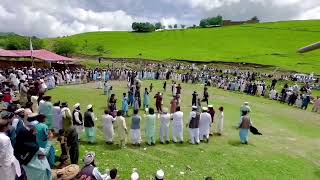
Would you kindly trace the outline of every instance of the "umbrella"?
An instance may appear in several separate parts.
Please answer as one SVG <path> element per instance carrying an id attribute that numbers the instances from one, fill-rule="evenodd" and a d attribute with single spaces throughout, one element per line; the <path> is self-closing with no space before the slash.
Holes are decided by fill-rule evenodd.
<path id="1" fill-rule="evenodd" d="M 250 132 L 255 135 L 262 135 L 262 133 L 260 133 L 258 129 L 253 126 L 250 126 Z"/>

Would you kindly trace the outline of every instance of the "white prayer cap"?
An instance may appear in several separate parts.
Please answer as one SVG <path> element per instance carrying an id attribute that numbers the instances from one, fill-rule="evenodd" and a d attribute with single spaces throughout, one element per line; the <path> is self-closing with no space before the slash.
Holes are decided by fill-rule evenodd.
<path id="1" fill-rule="evenodd" d="M 208 108 L 213 108 L 213 105 L 208 105 Z"/>
<path id="2" fill-rule="evenodd" d="M 87 106 L 87 109 L 91 109 L 93 106 L 94 105 L 90 104 Z"/>
<path id="3" fill-rule="evenodd" d="M 139 174 L 137 172 L 133 172 L 131 175 L 131 180 L 138 180 L 139 178 Z"/>
<path id="4" fill-rule="evenodd" d="M 209 109 L 207 107 L 203 107 L 202 109 L 203 111 L 207 111 Z"/>
<path id="5" fill-rule="evenodd" d="M 148 112 L 149 110 L 149 108 L 145 108 L 145 112 Z"/>
<path id="6" fill-rule="evenodd" d="M 244 102 L 244 105 L 248 105 L 250 103 L 248 102 Z"/>
<path id="7" fill-rule="evenodd" d="M 156 177 L 159 179 L 163 179 L 164 177 L 164 171 L 161 169 L 156 172 Z"/>
<path id="8" fill-rule="evenodd" d="M 192 106 L 192 109 L 197 109 L 197 106 Z"/>
<path id="9" fill-rule="evenodd" d="M 95 153 L 93 152 L 89 152 L 85 155 L 84 160 L 84 164 L 87 165 L 91 164 L 94 160 L 95 158 Z"/>
<path id="10" fill-rule="evenodd" d="M 24 108 L 19 108 L 21 109 L 18 109 L 13 113 L 17 114 L 24 111 Z"/>
<path id="11" fill-rule="evenodd" d="M 76 108 L 80 106 L 80 103 L 77 103 L 72 107 Z"/>

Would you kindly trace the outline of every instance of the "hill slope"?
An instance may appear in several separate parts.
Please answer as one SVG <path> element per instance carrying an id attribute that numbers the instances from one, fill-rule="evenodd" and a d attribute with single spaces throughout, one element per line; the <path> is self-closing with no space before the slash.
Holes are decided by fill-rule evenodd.
<path id="1" fill-rule="evenodd" d="M 315 72 L 320 75 L 320 51 L 316 51 L 309 53 L 303 55 L 296 53 L 297 49 L 320 40 L 320 21 L 291 21 L 287 22 L 265 23 L 262 24 L 246 25 L 209 29 L 198 29 L 167 31 L 150 33 L 112 32 L 96 32 L 86 33 L 65 37 L 78 45 L 77 54 L 98 55 L 96 49 L 97 45 L 103 45 L 107 51 L 104 55 L 105 57 L 132 58 L 140 58 L 161 60 L 172 59 L 200 61 L 208 62 L 213 61 L 236 62 L 243 62 L 277 66 L 283 69 L 304 72 Z M 46 39 L 48 47 L 56 39 Z"/>

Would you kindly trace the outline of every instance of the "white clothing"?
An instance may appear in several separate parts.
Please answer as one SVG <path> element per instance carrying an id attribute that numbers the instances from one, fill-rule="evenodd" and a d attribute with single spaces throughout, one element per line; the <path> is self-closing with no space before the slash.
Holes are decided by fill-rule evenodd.
<path id="1" fill-rule="evenodd" d="M 199 130 L 200 140 L 204 140 L 203 139 L 205 136 L 208 140 L 209 136 L 211 123 L 211 115 L 209 113 L 205 112 L 204 112 L 200 114 L 199 126 Z"/>
<path id="2" fill-rule="evenodd" d="M 13 153 L 13 148 L 11 144 L 10 138 L 6 135 L 4 133 L 0 132 L 0 170 L 1 180 L 14 180 L 16 175 L 19 177 L 21 176 L 21 172 L 19 163 L 15 157 Z"/>
<path id="3" fill-rule="evenodd" d="M 224 118 L 224 112 L 219 112 L 218 116 L 217 120 L 218 118 L 217 123 L 217 132 L 221 134 L 222 134 L 223 130 Z"/>
<path id="4" fill-rule="evenodd" d="M 169 141 L 170 139 L 169 134 L 170 118 L 170 114 L 161 114 L 160 117 L 161 124 L 160 129 L 160 141 L 162 142 Z"/>
<path id="5" fill-rule="evenodd" d="M 130 133 L 131 131 L 131 139 L 133 144 L 140 144 L 141 142 L 141 134 L 140 129 L 131 129 Z"/>
<path id="6" fill-rule="evenodd" d="M 173 114 L 173 124 L 172 122 L 173 130 L 173 141 L 176 142 L 177 142 L 177 139 L 179 139 L 179 141 L 183 141 L 183 112 L 179 111 L 178 111 Z"/>
<path id="7" fill-rule="evenodd" d="M 190 137 L 190 141 L 192 144 L 199 143 L 200 143 L 199 136 L 199 128 L 189 128 Z"/>
<path id="8" fill-rule="evenodd" d="M 113 123 L 115 120 L 116 119 L 111 116 L 112 115 L 106 114 L 108 115 L 102 115 L 103 127 L 105 138 L 107 142 L 111 142 L 113 141 L 114 131 L 113 127 Z"/>

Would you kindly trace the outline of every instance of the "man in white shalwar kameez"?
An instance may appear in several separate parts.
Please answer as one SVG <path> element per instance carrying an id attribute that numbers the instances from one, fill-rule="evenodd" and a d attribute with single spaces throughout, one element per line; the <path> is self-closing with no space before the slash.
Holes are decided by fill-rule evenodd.
<path id="1" fill-rule="evenodd" d="M 190 137 L 190 143 L 193 144 L 198 144 L 200 143 L 199 136 L 199 123 L 200 115 L 197 111 L 197 106 L 192 106 L 192 111 L 190 112 L 189 123 L 188 122 Z"/>
<path id="2" fill-rule="evenodd" d="M 103 125 L 103 129 L 105 137 L 106 143 L 109 144 L 113 144 L 113 138 L 114 134 L 113 123 L 115 120 L 116 119 L 112 116 L 110 114 L 109 110 L 105 110 L 105 114 L 103 115 L 102 116 Z"/>
<path id="3" fill-rule="evenodd" d="M 184 127 L 183 118 L 183 112 L 181 111 L 179 105 L 176 109 L 176 112 L 172 114 L 173 121 L 172 125 L 173 129 L 173 142 L 176 143 L 177 143 L 177 138 L 182 145 L 183 142 L 183 125 Z"/>
<path id="4" fill-rule="evenodd" d="M 208 109 L 207 107 L 203 107 L 203 111 L 200 115 L 199 126 L 199 135 L 200 141 L 201 141 L 205 140 L 208 144 L 209 140 L 209 136 L 211 123 L 211 116 L 208 112 L 207 113 Z"/>
<path id="5" fill-rule="evenodd" d="M 19 163 L 17 159 L 15 158 L 14 153 L 13 147 L 12 147 L 10 139 L 5 133 L 8 129 L 9 124 L 8 120 L 0 119 L 0 175 L 0 179 L 3 180 L 13 180 L 16 178 L 16 174 L 19 178 L 21 176 L 21 172 Z"/>
<path id="6" fill-rule="evenodd" d="M 73 125 L 75 128 L 78 135 L 78 139 L 80 140 L 82 134 L 84 129 L 83 122 L 82 113 L 81 115 L 80 107 L 80 103 L 76 103 L 73 107 L 75 108 L 73 112 L 73 116 L 72 114 L 73 120 Z"/>
<path id="7" fill-rule="evenodd" d="M 170 139 L 169 134 L 170 118 L 170 114 L 168 112 L 168 108 L 163 108 L 163 111 L 161 115 L 160 116 L 161 125 L 160 130 L 160 140 L 161 144 L 165 144 L 163 143 L 169 144 Z"/>

